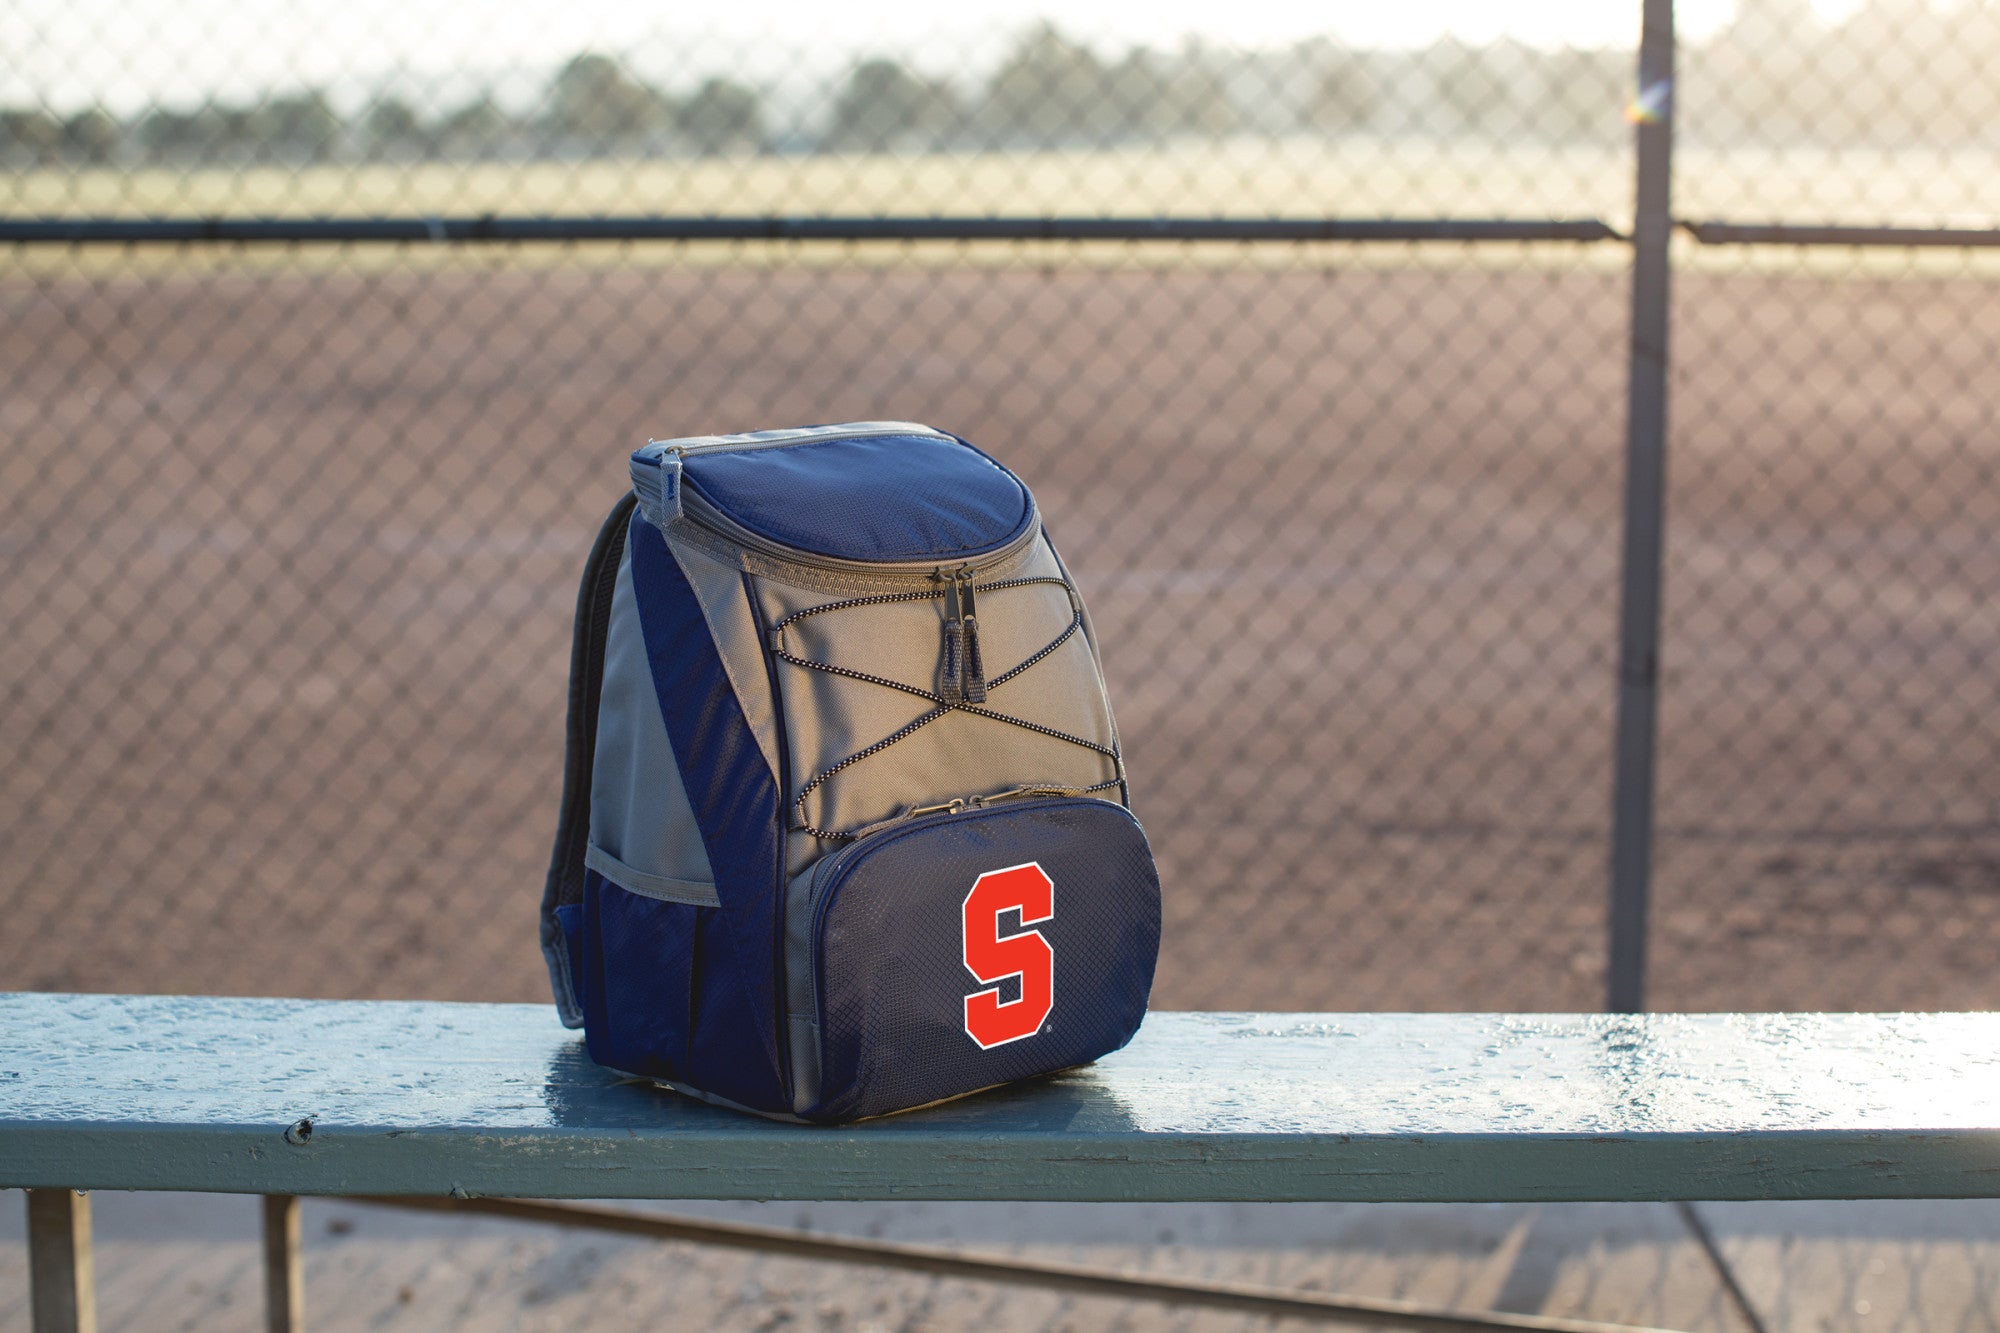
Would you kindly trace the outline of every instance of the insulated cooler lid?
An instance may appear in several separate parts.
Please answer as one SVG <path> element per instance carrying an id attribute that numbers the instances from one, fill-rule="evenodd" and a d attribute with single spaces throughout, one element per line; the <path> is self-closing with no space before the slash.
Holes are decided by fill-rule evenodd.
<path id="1" fill-rule="evenodd" d="M 1018 538 L 1033 520 L 1033 504 L 1025 487 L 1012 473 L 966 442 L 938 433 L 884 433 L 815 438 L 809 434 L 795 443 L 691 450 L 681 458 L 682 482 L 740 525 L 766 538 L 818 556 L 857 561 L 958 561 L 998 550 Z"/>

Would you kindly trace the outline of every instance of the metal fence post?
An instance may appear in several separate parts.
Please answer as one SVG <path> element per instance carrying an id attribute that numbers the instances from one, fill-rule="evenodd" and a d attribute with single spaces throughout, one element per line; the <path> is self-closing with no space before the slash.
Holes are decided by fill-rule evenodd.
<path id="1" fill-rule="evenodd" d="M 1671 216 L 1671 154 L 1673 133 L 1675 40 L 1673 0 L 1643 0 L 1635 121 L 1636 163 L 1626 493 L 1610 885 L 1607 1009 L 1634 1013 L 1644 1008 L 1648 905 L 1653 826 L 1665 472 Z"/>

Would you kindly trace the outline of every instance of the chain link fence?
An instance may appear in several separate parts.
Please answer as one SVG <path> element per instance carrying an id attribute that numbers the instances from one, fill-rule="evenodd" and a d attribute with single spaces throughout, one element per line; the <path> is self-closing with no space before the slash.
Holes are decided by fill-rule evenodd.
<path id="1" fill-rule="evenodd" d="M 1114 19 L 816 31 L 817 20 L 716 16 L 706 32 L 446 6 L 419 36 L 367 6 L 303 18 L 257 2 L 158 4 L 107 28 L 91 6 L 15 0 L 0 22 L 19 58 L 0 77 L 0 217 L 18 224 L 0 264 L 0 746 L 9 756 L 0 815 L 0 985 L 533 1001 L 544 993 L 531 919 L 554 820 L 573 580 L 631 447 L 649 437 L 845 419 L 928 419 L 976 439 L 1030 480 L 1091 604 L 1169 906 L 1157 999 L 1163 1007 L 1591 1009 L 1603 1001 L 1631 289 L 1632 132 L 1635 13 L 1494 37 L 1484 25 L 1191 35 Z M 1678 238 L 1653 950 L 1656 1008 L 1990 1006 L 2000 926 L 2000 639 L 1993 251 L 1724 245 Z M 1752 0 L 1683 38 L 1677 214 L 1689 221 L 1986 227 L 1995 219 L 1995 9 L 1875 0 L 1841 16 L 1778 0 Z M 1369 238 L 1226 234 L 1213 219 L 1404 221 Z M 636 238 L 605 219 L 708 219 L 710 239 Z M 937 219 L 1040 219 L 1033 235 L 940 237 Z M 1178 240 L 1086 225 L 1158 217 L 1210 223 Z M 515 218 L 597 221 L 495 241 Z M 791 218 L 845 219 L 817 238 Z"/>
<path id="2" fill-rule="evenodd" d="M 1653 1000 L 1664 1008 L 1992 1008 L 2000 999 L 1991 961 L 2000 955 L 2000 610 L 2000 398 L 1990 369 L 2000 355 L 2000 234 L 1985 230 L 2000 222 L 2000 88 L 1981 74 L 2000 58 L 2000 7 L 1870 3 L 1837 18 L 1800 4 L 1758 0 L 1708 40 L 1684 45 L 1676 210 L 1684 219 L 1899 229 L 1907 245 L 1688 245 L 1677 261 Z"/>

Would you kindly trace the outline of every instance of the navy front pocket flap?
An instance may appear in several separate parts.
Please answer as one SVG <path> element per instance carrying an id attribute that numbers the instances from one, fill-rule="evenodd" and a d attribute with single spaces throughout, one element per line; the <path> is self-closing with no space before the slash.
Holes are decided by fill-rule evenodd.
<path id="1" fill-rule="evenodd" d="M 1033 520 L 1033 506 L 1025 487 L 1011 473 L 965 442 L 936 435 L 887 434 L 808 441 L 779 448 L 690 454 L 682 463 L 684 481 L 736 522 L 773 541 L 812 554 L 859 561 L 958 561 L 994 551 L 1017 539 Z"/>
<path id="2" fill-rule="evenodd" d="M 884 1114 L 1087 1062 L 1126 1044 L 1144 1017 L 1160 930 L 1159 885 L 1141 827 L 1122 806 L 1094 799 L 1060 798 L 1016 802 L 932 817 L 883 831 L 837 855 L 815 889 L 815 974 L 822 1075 L 820 1100 L 810 1118 L 840 1120 Z"/>

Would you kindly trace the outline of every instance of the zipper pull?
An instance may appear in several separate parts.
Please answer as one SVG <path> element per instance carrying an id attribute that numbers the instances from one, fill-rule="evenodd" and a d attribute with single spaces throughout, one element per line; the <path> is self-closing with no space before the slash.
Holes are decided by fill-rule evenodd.
<path id="1" fill-rule="evenodd" d="M 928 806 L 908 805 L 884 819 L 855 830 L 849 836 L 850 843 L 866 838 L 879 831 L 921 816 L 939 813 L 958 813 L 970 804 L 965 798 L 955 798 L 947 802 Z"/>
<path id="2" fill-rule="evenodd" d="M 945 580 L 942 661 L 939 693 L 946 703 L 958 703 L 964 698 L 963 679 L 965 656 L 965 629 L 960 600 L 959 577 L 956 572 L 948 574 L 941 569 L 936 576 Z"/>
<path id="3" fill-rule="evenodd" d="M 645 518 L 662 531 L 681 517 L 681 456 L 678 448 L 661 446 L 659 442 L 649 441 L 646 446 L 631 456 L 629 470 L 640 509 Z"/>
<path id="4" fill-rule="evenodd" d="M 987 690 L 979 641 L 974 591 L 974 574 L 969 570 L 964 573 L 962 631 L 963 653 L 963 696 L 966 703 L 981 704 L 986 701 Z"/>
<path id="5" fill-rule="evenodd" d="M 1028 784 L 989 795 L 972 797 L 966 802 L 969 807 L 985 807 L 1001 801 L 1027 797 L 1077 797 L 1085 794 L 1083 788 L 1048 784 Z"/>

